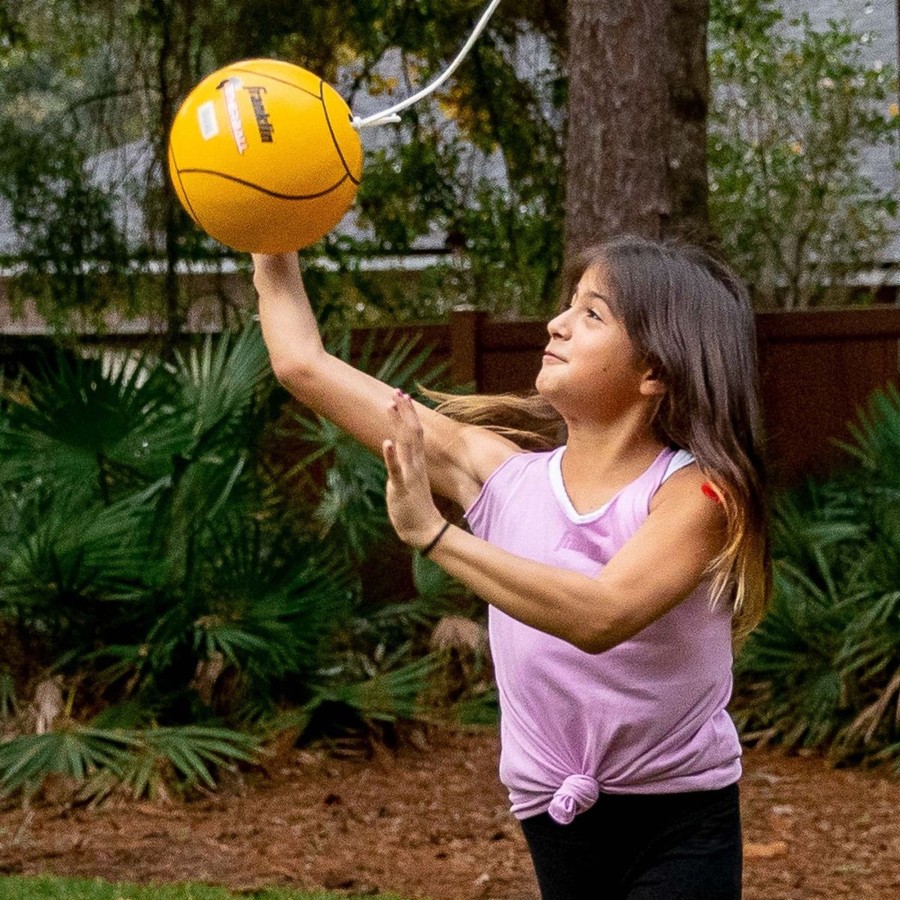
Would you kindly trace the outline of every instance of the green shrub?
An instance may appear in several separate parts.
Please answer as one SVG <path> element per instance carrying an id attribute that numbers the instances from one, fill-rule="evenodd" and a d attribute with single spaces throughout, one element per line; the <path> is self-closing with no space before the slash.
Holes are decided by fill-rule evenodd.
<path id="1" fill-rule="evenodd" d="M 367 595 L 365 573 L 374 558 L 410 570 L 410 557 L 387 526 L 383 502 L 384 476 L 379 461 L 305 412 L 280 413 L 285 396 L 275 388 L 258 327 L 177 354 L 173 361 L 103 352 L 96 359 L 60 351 L 4 392 L 0 414 L 0 632 L 14 636 L 28 667 L 5 663 L 0 680 L 0 792 L 35 788 L 49 771 L 87 780 L 83 793 L 101 797 L 120 787 L 136 795 L 160 793 L 169 784 L 212 785 L 215 768 L 254 758 L 260 737 L 287 726 L 300 733 L 314 718 L 320 731 L 339 721 L 359 727 L 413 716 L 430 667 L 424 644 L 413 639 L 441 609 L 408 603 L 416 595 L 412 578 L 388 578 L 396 593 Z M 66 699 L 50 733 L 31 735 L 26 702 L 39 674 L 54 675 Z M 376 373 L 405 389 L 432 377 L 411 345 L 400 345 Z"/>
<path id="2" fill-rule="evenodd" d="M 778 501 L 773 518 L 775 589 L 771 610 L 742 650 L 736 665 L 737 687 L 733 711 L 745 738 L 826 751 L 835 761 L 895 761 L 900 768 L 900 492 L 900 391 L 891 386 L 875 394 L 852 428 L 853 442 L 845 446 L 856 465 L 823 485 L 812 484 Z"/>
<path id="3" fill-rule="evenodd" d="M 845 18 L 815 29 L 807 15 L 789 22 L 774 0 L 713 0 L 710 24 L 710 76 L 714 89 L 709 124 L 710 209 L 712 222 L 730 261 L 754 287 L 761 305 L 800 308 L 829 300 L 846 302 L 848 279 L 860 271 L 874 268 L 891 235 L 898 202 L 894 193 L 868 179 L 861 167 L 865 154 L 874 148 L 886 150 L 897 141 L 896 71 L 892 66 L 865 60 L 860 46 L 864 40 Z"/>

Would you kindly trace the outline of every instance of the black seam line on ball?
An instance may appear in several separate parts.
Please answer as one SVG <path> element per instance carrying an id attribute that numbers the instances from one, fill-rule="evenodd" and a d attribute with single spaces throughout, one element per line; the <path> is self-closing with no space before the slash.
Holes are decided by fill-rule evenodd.
<path id="1" fill-rule="evenodd" d="M 203 227 L 190 199 L 181 177 L 181 172 L 178 167 L 174 149 L 170 141 L 168 150 L 172 160 L 172 168 L 177 176 L 181 191 L 187 205 L 190 216 L 199 227 Z"/>
<path id="2" fill-rule="evenodd" d="M 320 192 L 306 195 L 295 195 L 285 194 L 273 191 L 256 184 L 218 171 L 193 168 L 180 170 L 184 174 L 206 174 L 222 178 L 248 187 L 278 199 L 293 200 L 308 200 L 320 198 L 332 192 L 342 185 L 347 180 L 348 175 L 343 176 L 340 180 L 328 188 Z"/>
<path id="3" fill-rule="evenodd" d="M 269 79 L 280 83 L 298 90 L 314 98 L 321 100 L 321 97 L 314 92 L 293 83 L 293 82 L 266 73 L 258 72 L 248 69 L 229 67 L 229 71 L 239 72 L 256 77 Z"/>
<path id="4" fill-rule="evenodd" d="M 332 138 L 333 143 L 348 176 L 355 186 L 360 183 L 358 179 L 354 178 L 344 157 L 343 153 L 335 135 L 328 113 L 327 105 L 324 98 L 324 81 L 320 78 L 320 98 L 324 112 L 328 128 Z"/>

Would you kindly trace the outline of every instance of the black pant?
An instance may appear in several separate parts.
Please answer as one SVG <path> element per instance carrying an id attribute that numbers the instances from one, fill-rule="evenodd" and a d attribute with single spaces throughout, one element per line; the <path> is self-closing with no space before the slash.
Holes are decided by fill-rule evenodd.
<path id="1" fill-rule="evenodd" d="M 738 900 L 741 896 L 742 862 L 741 828 L 738 785 L 716 790 L 674 794 L 630 795 L 601 794 L 596 804 L 567 825 L 559 825 L 546 813 L 523 820 L 521 824 L 530 849 L 543 900 Z"/>

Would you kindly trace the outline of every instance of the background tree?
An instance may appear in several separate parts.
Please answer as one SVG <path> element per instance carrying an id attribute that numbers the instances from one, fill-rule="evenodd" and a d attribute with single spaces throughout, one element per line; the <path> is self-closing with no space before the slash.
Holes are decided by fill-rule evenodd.
<path id="1" fill-rule="evenodd" d="M 879 268 L 878 257 L 890 239 L 898 206 L 896 195 L 878 185 L 865 173 L 864 153 L 897 143 L 896 70 L 880 61 L 865 61 L 861 49 L 867 38 L 854 32 L 848 21 L 832 21 L 824 28 L 814 28 L 807 16 L 788 22 L 774 0 L 715 0 L 712 30 L 714 44 L 709 63 L 717 89 L 711 114 L 709 151 L 712 219 L 732 262 L 754 287 L 758 306 L 798 308 L 849 298 L 854 274 Z"/>
<path id="2" fill-rule="evenodd" d="M 85 132 L 97 133 L 87 122 L 89 104 L 78 101 L 89 95 L 107 94 L 108 86 L 99 67 L 89 63 L 85 36 L 91 25 L 76 12 L 67 29 L 59 28 L 57 4 L 47 2 L 25 10 L 7 10 L 0 21 L 3 73 L 0 83 L 0 111 L 5 139 L 0 144 L 0 197 L 4 198 L 21 246 L 14 262 L 25 264 L 19 283 L 21 293 L 35 297 L 47 318 L 58 323 L 74 312 L 84 313 L 103 307 L 113 294 L 127 295 L 122 275 L 129 257 L 120 222 L 116 222 L 110 188 L 91 181 L 88 159 L 96 146 L 85 140 Z"/>
<path id="3" fill-rule="evenodd" d="M 135 0 L 86 4 L 74 0 L 50 0 L 7 13 L 0 26 L 6 38 L 3 78 L 0 88 L 0 117 L 13 140 L 4 143 L 0 166 L 0 193 L 11 203 L 25 261 L 32 275 L 50 279 L 42 310 L 51 320 L 70 309 L 102 311 L 116 291 L 101 291 L 96 277 L 90 289 L 69 290 L 74 281 L 49 277 L 54 273 L 87 272 L 107 276 L 128 238 L 127 259 L 138 263 L 161 259 L 165 265 L 160 292 L 141 293 L 142 312 L 156 312 L 160 303 L 170 343 L 183 327 L 186 316 L 184 292 L 178 276 L 179 263 L 186 259 L 216 259 L 223 251 L 190 223 L 167 180 L 165 164 L 168 130 L 178 104 L 198 80 L 226 60 L 252 54 L 264 56 L 303 25 L 302 11 L 278 12 L 258 0 L 233 4 Z M 129 229 L 120 212 L 130 200 L 147 227 Z M 136 158 L 140 164 L 128 173 L 110 162 Z M 35 293 L 33 279 L 20 284 L 28 294 Z M 117 208 L 116 236 L 108 226 Z M 130 144 L 140 149 L 128 156 L 121 149 Z M 114 255 L 109 248 L 112 237 L 118 237 Z M 48 152 L 32 150 L 46 142 Z M 61 240 L 60 231 L 71 234 L 71 240 Z"/>
<path id="4" fill-rule="evenodd" d="M 504 0 L 463 65 L 437 95 L 405 112 L 402 123 L 365 132 L 366 163 L 354 216 L 359 230 L 334 232 L 304 256 L 327 256 L 339 275 L 310 275 L 322 320 L 367 321 L 438 317 L 463 299 L 497 315 L 544 317 L 555 303 L 564 252 L 620 231 L 708 240 L 708 202 L 723 254 L 756 286 L 762 303 L 786 303 L 791 292 L 769 290 L 773 284 L 816 285 L 873 261 L 888 234 L 891 198 L 858 176 L 862 148 L 895 137 L 898 118 L 884 114 L 896 85 L 890 65 L 876 71 L 861 59 L 846 22 L 833 27 L 828 38 L 787 30 L 773 0 L 713 0 L 711 92 L 706 75 L 707 0 L 571 0 Z M 44 311 L 86 308 L 96 313 L 116 297 L 135 301 L 129 312 L 163 314 L 171 340 L 185 325 L 186 303 L 178 267 L 185 261 L 248 263 L 202 234 L 181 210 L 166 178 L 164 152 L 170 120 L 180 100 L 200 78 L 229 60 L 270 55 L 303 65 L 335 84 L 356 112 L 382 108 L 431 81 L 452 59 L 484 8 L 484 0 L 359 0 L 339 4 L 318 0 L 292 6 L 265 0 L 205 3 L 139 0 L 85 4 L 77 0 L 45 0 L 5 11 L 0 23 L 0 119 L 9 139 L 0 148 L 0 191 L 18 210 L 19 236 L 36 251 L 28 262 L 32 272 L 127 272 L 120 254 L 126 237 L 128 261 L 163 263 L 164 279 L 119 290 L 107 276 L 87 285 L 68 278 L 53 285 Z M 378 255 L 408 255 L 433 246 L 444 235 L 447 262 L 416 277 L 363 273 L 359 261 Z M 97 154 L 141 147 L 146 160 L 126 184 L 97 183 Z M 130 196 L 148 224 L 139 247 L 120 219 L 121 195 Z M 41 133 L 53 143 L 52 150 L 6 164 Z M 770 131 L 754 150 L 748 123 L 764 124 Z M 90 227 L 81 227 L 76 200 L 92 212 Z M 50 265 L 47 234 L 54 235 L 53 252 L 69 257 Z M 763 145 L 778 149 L 778 166 L 770 166 Z M 781 261 L 792 259 L 805 269 L 790 275 Z M 712 97 L 710 142 L 706 138 L 708 94 Z M 806 288 L 800 305 L 822 299 Z M 839 87 L 823 91 L 816 86 L 825 77 Z M 70 186 L 62 192 L 62 168 Z"/>
<path id="5" fill-rule="evenodd" d="M 183 327 L 186 312 L 177 273 L 180 260 L 214 261 L 230 254 L 197 230 L 184 215 L 165 177 L 165 147 L 169 125 L 179 102 L 199 79 L 225 62 L 244 57 L 273 55 L 304 66 L 337 84 L 352 105 L 364 90 L 389 102 L 394 94 L 418 88 L 446 66 L 483 9 L 481 0 L 401 2 L 397 0 L 372 0 L 338 5 L 320 0 L 290 8 L 265 0 L 205 4 L 142 0 L 87 5 L 69 0 L 52 0 L 23 11 L 3 26 L 9 37 L 25 35 L 3 75 L 10 94 L 4 116 L 36 131 L 49 108 L 71 123 L 83 159 L 131 141 L 147 142 L 152 158 L 144 183 L 127 186 L 147 218 L 146 244 L 130 250 L 136 261 L 164 260 L 163 309 L 171 337 Z M 358 209 L 366 240 L 349 243 L 333 235 L 317 249 L 349 268 L 351 255 L 408 252 L 421 237 L 441 229 L 468 260 L 455 271 L 450 286 L 494 303 L 499 311 L 536 312 L 550 291 L 560 260 L 562 85 L 560 67 L 564 14 L 562 0 L 520 0 L 503 4 L 476 49 L 438 100 L 409 111 L 400 127 L 380 134 L 377 148 L 370 145 Z M 372 280 L 355 273 L 368 305 L 389 314 L 436 313 L 438 285 L 446 291 L 447 279 L 424 284 L 419 305 L 393 300 Z M 544 71 L 535 73 L 532 58 L 544 59 Z M 491 172 L 478 160 L 491 159 Z M 35 89 L 23 93 L 23 79 Z"/>
<path id="6" fill-rule="evenodd" d="M 543 315 L 552 299 L 562 256 L 562 168 L 565 80 L 562 74 L 565 45 L 565 8 L 561 0 L 516 0 L 502 4 L 454 77 L 434 99 L 405 111 L 402 125 L 378 135 L 382 142 L 368 157 L 358 203 L 361 224 L 370 229 L 371 238 L 355 248 L 360 253 L 407 253 L 423 237 L 440 229 L 459 263 L 419 282 L 417 298 L 380 296 L 375 280 L 356 277 L 364 292 L 391 315 L 404 318 L 439 314 L 461 296 L 498 314 Z M 406 94 L 428 82 L 447 66 L 484 9 L 483 0 L 427 1 L 415 4 L 384 3 L 380 42 L 358 40 L 351 101 L 360 87 L 389 99 L 395 94 Z"/>
<path id="7" fill-rule="evenodd" d="M 566 174 L 565 243 L 568 258 L 586 245 L 617 233 L 630 232 L 658 238 L 675 234 L 700 242 L 709 238 L 706 175 L 706 120 L 708 85 L 705 59 L 709 0 L 570 0 L 568 70 L 569 87 Z"/>

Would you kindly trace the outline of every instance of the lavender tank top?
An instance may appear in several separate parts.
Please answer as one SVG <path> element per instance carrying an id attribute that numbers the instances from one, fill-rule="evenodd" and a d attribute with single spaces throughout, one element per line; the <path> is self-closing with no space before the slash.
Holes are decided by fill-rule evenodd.
<path id="1" fill-rule="evenodd" d="M 489 637 L 501 707 L 500 778 L 509 791 L 512 813 L 520 820 L 546 811 L 563 825 L 594 804 L 601 791 L 613 794 L 668 793 L 722 788 L 739 780 L 741 750 L 736 730 L 725 708 L 732 690 L 731 611 L 726 603 L 710 610 L 710 583 L 706 581 L 676 607 L 631 638 L 601 654 L 589 654 L 560 639 L 523 624 L 491 606 L 489 610 Z M 491 474 L 466 516 L 473 533 L 516 555 L 594 577 L 648 517 L 651 497 L 677 463 L 693 460 L 683 451 L 663 450 L 654 463 L 603 507 L 585 515 L 578 514 L 565 492 L 560 465 L 565 447 L 548 453 L 515 453 Z"/>

